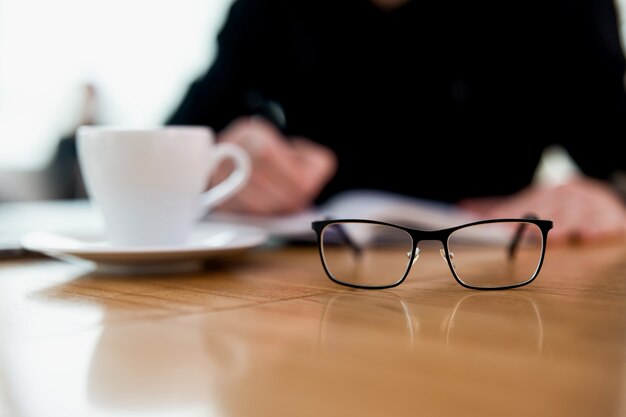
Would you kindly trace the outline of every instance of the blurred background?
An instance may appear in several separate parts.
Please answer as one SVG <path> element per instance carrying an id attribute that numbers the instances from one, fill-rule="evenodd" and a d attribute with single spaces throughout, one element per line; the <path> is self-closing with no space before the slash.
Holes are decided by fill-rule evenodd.
<path id="1" fill-rule="evenodd" d="M 189 83 L 209 65 L 215 55 L 215 37 L 233 0 L 57 0 L 0 0 L 0 201 L 16 201 L 63 198 L 68 192 L 59 189 L 49 168 L 58 155 L 60 139 L 72 134 L 78 125 L 87 123 L 133 125 L 160 125 L 177 104 Z M 623 17 L 626 0 L 615 0 Z"/>
<path id="2" fill-rule="evenodd" d="M 72 133 L 78 125 L 86 123 L 136 125 L 153 125 L 162 123 L 181 97 L 189 83 L 212 61 L 215 51 L 215 38 L 232 0 L 0 0 L 0 201 L 48 199 L 62 195 L 47 169 L 54 159 L 60 139 Z"/>

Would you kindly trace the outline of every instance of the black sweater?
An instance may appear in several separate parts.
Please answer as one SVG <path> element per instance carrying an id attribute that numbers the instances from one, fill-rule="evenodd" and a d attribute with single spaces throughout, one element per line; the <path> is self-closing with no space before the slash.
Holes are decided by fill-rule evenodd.
<path id="1" fill-rule="evenodd" d="M 391 12 L 382 11 L 364 0 L 236 0 L 219 35 L 218 55 L 206 74 L 194 82 L 167 124 L 205 124 L 219 131 L 238 116 L 266 110 L 262 103 L 280 104 L 286 123 L 284 127 L 287 134 L 304 136 L 332 147 L 340 158 L 337 175 L 320 196 L 319 202 L 340 190 L 357 187 L 375 188 L 452 202 L 464 197 L 509 194 L 529 183 L 543 148 L 552 143 L 564 144 L 586 174 L 606 179 L 616 169 L 624 169 L 625 159 L 614 148 L 626 138 L 626 97 L 623 80 L 625 64 L 618 34 L 616 13 L 612 0 L 530 0 L 519 2 L 496 0 L 413 0 Z"/>

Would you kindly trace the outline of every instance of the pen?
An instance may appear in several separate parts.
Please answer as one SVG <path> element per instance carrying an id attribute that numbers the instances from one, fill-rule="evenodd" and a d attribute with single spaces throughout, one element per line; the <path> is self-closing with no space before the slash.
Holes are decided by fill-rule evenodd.
<path id="1" fill-rule="evenodd" d="M 262 117 L 274 124 L 283 134 L 287 135 L 286 128 L 287 129 L 285 111 L 278 101 L 266 99 L 258 90 L 248 91 L 245 97 L 245 103 L 251 115 Z"/>

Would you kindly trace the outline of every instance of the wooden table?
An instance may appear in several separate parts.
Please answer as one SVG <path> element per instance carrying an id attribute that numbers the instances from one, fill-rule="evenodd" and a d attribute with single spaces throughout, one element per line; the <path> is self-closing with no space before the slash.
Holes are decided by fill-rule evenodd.
<path id="1" fill-rule="evenodd" d="M 315 247 L 264 247 L 236 257 L 208 263 L 204 272 L 174 276 L 102 276 L 80 266 L 45 258 L 0 262 L 0 416 L 411 416 L 595 416 L 626 416 L 626 244 L 590 247 L 549 247 L 543 270 L 535 282 L 521 289 L 487 292 L 465 289 L 456 283 L 438 253 L 424 251 L 403 286 L 385 291 L 354 290 L 336 285 L 324 276 Z"/>

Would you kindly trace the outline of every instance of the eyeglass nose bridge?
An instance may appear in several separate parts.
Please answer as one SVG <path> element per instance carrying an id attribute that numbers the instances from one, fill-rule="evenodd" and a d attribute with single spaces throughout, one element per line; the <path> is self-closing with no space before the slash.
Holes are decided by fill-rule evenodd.
<path id="1" fill-rule="evenodd" d="M 418 259 L 421 252 L 419 245 L 422 241 L 440 242 L 442 246 L 439 250 L 441 256 L 447 265 L 448 261 L 452 267 L 455 268 L 454 260 L 455 254 L 451 251 L 448 252 L 449 256 L 446 254 L 445 242 L 441 239 L 432 237 L 434 238 L 421 239 L 415 243 L 414 249 L 407 251 L 406 255 L 408 259 L 411 259 L 412 253 L 415 252 L 415 256 L 412 258 L 411 265 L 412 268 Z"/>
<path id="2" fill-rule="evenodd" d="M 449 232 L 446 230 L 438 230 L 432 231 L 419 230 L 410 234 L 414 242 L 416 255 L 411 264 L 412 267 L 418 258 L 420 251 L 419 245 L 423 242 L 438 242 L 441 246 L 439 251 L 441 256 L 445 262 L 455 268 L 454 259 L 454 253 L 447 248 L 446 242 L 449 236 Z M 410 256 L 410 251 L 408 255 Z"/>

